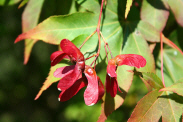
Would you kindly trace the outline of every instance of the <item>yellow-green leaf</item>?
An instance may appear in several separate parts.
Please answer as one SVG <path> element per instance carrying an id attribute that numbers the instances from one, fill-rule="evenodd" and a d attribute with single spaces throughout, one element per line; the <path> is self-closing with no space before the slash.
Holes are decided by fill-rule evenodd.
<path id="1" fill-rule="evenodd" d="M 125 13 L 125 19 L 126 19 L 130 10 L 131 5 L 132 7 L 132 2 L 134 1 L 131 0 L 127 0 L 126 8 Z"/>
<path id="2" fill-rule="evenodd" d="M 33 28 L 37 25 L 39 17 L 41 10 L 44 0 L 29 0 L 29 1 L 22 15 L 22 31 L 25 32 L 26 32 Z M 28 62 L 33 45 L 39 40 L 26 39 L 25 42 L 24 57 L 24 64 L 26 64 Z"/>
<path id="3" fill-rule="evenodd" d="M 162 81 L 161 80 L 156 74 L 148 72 L 147 73 L 143 72 L 142 75 L 143 75 L 143 79 L 152 87 L 156 89 L 160 89 L 164 87 Z"/>
<path id="4" fill-rule="evenodd" d="M 29 0 L 23 0 L 18 7 L 19 8 L 23 7 Z"/>
<path id="5" fill-rule="evenodd" d="M 183 82 L 178 82 L 180 83 L 176 83 L 168 87 L 162 89 L 159 91 L 171 91 L 178 94 L 179 95 L 183 96 Z"/>
<path id="6" fill-rule="evenodd" d="M 56 78 L 53 76 L 53 72 L 54 73 L 56 69 L 67 65 L 64 63 L 60 63 L 62 64 L 58 64 L 50 68 L 50 72 L 49 72 L 48 76 L 43 84 L 43 85 L 38 93 L 35 98 L 36 101 L 38 98 L 39 98 L 43 91 L 44 91 L 49 87 L 53 84 L 52 83 L 56 82 L 61 78 Z"/>

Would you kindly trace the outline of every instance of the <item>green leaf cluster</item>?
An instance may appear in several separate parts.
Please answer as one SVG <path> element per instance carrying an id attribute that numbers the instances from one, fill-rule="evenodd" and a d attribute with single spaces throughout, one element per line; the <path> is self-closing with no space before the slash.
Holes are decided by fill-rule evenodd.
<path id="1" fill-rule="evenodd" d="M 137 122 L 142 121 L 146 122 L 151 121 L 155 122 L 160 120 L 160 118 L 165 122 L 177 122 L 181 120 L 181 118 L 183 107 L 183 98 L 182 100 L 183 92 L 183 78 L 182 74 L 183 68 L 183 56 L 181 51 L 183 47 L 182 39 L 183 13 L 183 0 L 142 0 L 144 1 L 138 0 L 133 1 L 131 0 L 105 0 L 102 14 L 101 31 L 112 52 L 113 56 L 121 54 L 138 54 L 143 56 L 148 61 L 145 67 L 135 70 L 134 73 L 127 71 L 135 69 L 132 67 L 124 66 L 117 67 L 117 78 L 119 86 L 123 93 L 118 93 L 114 99 L 107 92 L 103 98 L 101 114 L 98 121 L 104 121 L 111 113 L 122 105 L 129 90 L 132 84 L 134 74 L 138 73 L 150 92 L 139 101 L 128 121 Z M 69 39 L 78 47 L 82 44 L 87 37 L 96 30 L 100 10 L 101 0 L 71 0 L 67 2 L 70 7 L 65 8 L 64 13 L 62 10 L 55 14 L 50 14 L 42 20 L 38 17 L 44 18 L 44 8 L 43 4 L 47 1 L 41 0 L 38 1 L 34 0 L 29 0 L 22 16 L 22 23 L 23 33 L 17 37 L 16 42 L 20 41 L 25 39 L 24 63 L 27 64 L 33 45 L 40 40 L 49 44 L 59 45 L 60 41 L 65 38 Z M 91 37 L 81 49 L 81 51 L 84 55 L 87 58 L 98 52 L 98 38 L 96 34 Z M 104 69 L 96 68 L 96 69 L 104 84 L 106 71 L 104 67 L 107 65 L 107 60 L 103 42 L 102 41 L 100 54 L 96 63 Z M 161 56 L 163 56 L 163 70 L 165 85 L 164 87 L 161 78 Z M 50 84 L 54 83 L 56 78 L 50 78 L 53 72 L 52 68 L 46 82 Z M 160 40 L 167 44 L 163 47 L 163 52 L 160 52 Z M 89 65 L 94 60 L 92 58 L 85 63 Z M 16 3 L 16 0 L 9 1 L 8 5 Z M 4 5 L 4 1 L 0 0 L 0 5 Z M 164 33 L 163 39 L 161 40 L 160 34 Z M 20 4 L 26 4 L 25 0 Z M 107 57 L 111 57 L 109 53 Z M 49 87 L 47 86 L 44 90 Z"/>

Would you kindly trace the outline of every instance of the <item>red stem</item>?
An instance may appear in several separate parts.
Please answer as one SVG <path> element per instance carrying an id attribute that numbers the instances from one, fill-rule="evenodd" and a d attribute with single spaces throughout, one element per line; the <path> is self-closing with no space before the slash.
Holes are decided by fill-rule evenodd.
<path id="1" fill-rule="evenodd" d="M 97 55 L 95 54 L 85 59 L 86 60 L 87 60 Z"/>
<path id="2" fill-rule="evenodd" d="M 97 26 L 96 30 L 98 37 L 99 42 L 99 46 L 96 56 L 95 60 L 92 62 L 90 66 L 93 66 L 91 65 L 95 62 L 94 68 L 95 70 L 96 62 L 96 61 L 99 55 L 101 47 L 100 33 L 100 26 L 102 13 L 104 0 L 102 0 L 100 12 Z"/>
<path id="3" fill-rule="evenodd" d="M 110 49 L 108 44 L 105 39 L 101 31 L 100 30 L 100 35 L 101 35 L 103 40 L 105 44 L 104 48 L 105 46 L 105 49 L 107 44 L 107 46 L 109 51 L 112 59 L 113 57 L 113 56 Z M 106 54 L 107 56 L 107 52 L 106 50 Z"/>
<path id="4" fill-rule="evenodd" d="M 164 76 L 163 71 L 163 46 L 162 33 L 160 33 L 160 39 L 161 45 L 160 43 L 161 49 L 161 70 L 162 82 L 165 88 Z"/>
<path id="5" fill-rule="evenodd" d="M 102 0 L 100 12 L 98 23 L 97 28 L 97 30 L 100 30 L 100 26 L 101 18 L 103 7 L 104 0 Z"/>

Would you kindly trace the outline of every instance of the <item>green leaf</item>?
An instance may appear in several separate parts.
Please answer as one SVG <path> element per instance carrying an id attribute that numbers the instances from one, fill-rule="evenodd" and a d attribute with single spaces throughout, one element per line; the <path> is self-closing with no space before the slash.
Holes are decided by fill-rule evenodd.
<path id="1" fill-rule="evenodd" d="M 23 32 L 26 32 L 30 30 L 36 26 L 37 25 L 41 10 L 44 0 L 38 0 L 40 1 L 34 0 L 29 0 L 29 1 L 22 15 L 22 28 Z M 39 40 L 26 39 L 25 42 L 24 57 L 24 64 L 26 64 L 28 62 L 33 45 Z"/>
<path id="2" fill-rule="evenodd" d="M 144 72 L 155 72 L 155 69 L 154 64 L 155 64 L 153 56 L 147 43 L 143 37 L 142 38 L 141 32 L 140 34 L 137 28 L 136 30 L 137 25 L 133 24 L 133 22 L 125 23 L 124 28 L 124 38 L 122 54 L 137 54 L 141 55 L 145 58 L 147 62 L 145 67 L 138 69 L 137 70 L 137 71 Z"/>
<path id="3" fill-rule="evenodd" d="M 153 73 L 148 73 L 150 72 L 147 73 L 143 72 L 142 75 L 143 75 L 143 79 L 152 87 L 156 89 L 160 89 L 164 87 L 162 82 L 160 78 L 155 74 Z"/>
<path id="4" fill-rule="evenodd" d="M 63 67 L 68 65 L 65 63 L 61 63 L 59 64 L 58 64 L 50 68 L 50 70 L 48 76 L 43 84 L 43 85 L 38 93 L 35 98 L 36 101 L 41 95 L 43 91 L 44 91 L 52 85 L 52 83 L 56 82 L 61 79 L 59 78 L 55 78 L 53 75 L 53 74 L 56 70 L 58 68 Z"/>
<path id="5" fill-rule="evenodd" d="M 179 82 L 181 83 L 176 83 L 171 86 L 161 89 L 160 91 L 171 91 L 178 94 L 179 95 L 183 96 L 183 82 Z"/>
<path id="6" fill-rule="evenodd" d="M 137 30 L 142 34 L 143 38 L 147 40 L 147 41 L 154 42 L 160 42 L 160 32 L 153 26 L 147 22 L 143 20 L 139 20 L 141 21 L 135 23 L 134 21 L 134 25 L 137 25 Z"/>
<path id="7" fill-rule="evenodd" d="M 174 0 L 169 0 L 167 1 L 170 7 L 170 8 L 174 14 L 176 20 L 179 25 L 183 26 L 183 13 L 182 15 L 183 7 L 183 0 L 178 0 L 172 1 Z"/>
<path id="8" fill-rule="evenodd" d="M 131 5 L 132 7 L 132 2 L 134 1 L 131 0 L 127 0 L 126 8 L 125 13 L 125 17 L 126 19 L 130 10 Z"/>
<path id="9" fill-rule="evenodd" d="M 19 8 L 23 7 L 29 0 L 23 0 L 18 7 Z"/>
<path id="10" fill-rule="evenodd" d="M 37 39 L 42 40 L 47 43 L 54 44 L 59 44 L 62 39 L 66 38 L 70 40 L 72 40 L 76 37 L 82 34 L 90 34 L 95 30 L 97 23 L 95 23 L 95 21 L 96 15 L 92 13 L 73 13 L 75 14 L 66 15 L 54 16 L 47 19 L 38 25 L 38 26 L 31 30 L 18 36 L 18 37 L 15 42 L 17 42 L 23 39 L 29 38 L 33 39 Z M 116 23 L 110 23 L 113 25 L 118 24 Z M 79 19 L 76 19 L 77 18 Z"/>
<path id="11" fill-rule="evenodd" d="M 163 57 L 164 69 L 165 85 L 166 87 L 170 86 L 175 83 L 182 79 L 183 78 L 182 73 L 183 69 L 183 65 L 182 62 L 183 58 L 182 54 L 178 51 L 174 49 L 164 49 L 163 52 Z M 158 67 L 157 71 L 157 75 L 161 78 L 160 67 L 161 67 L 160 60 L 161 62 L 160 58 L 160 54 L 157 61 L 157 67 Z"/>
<path id="12" fill-rule="evenodd" d="M 101 31 L 111 50 L 114 57 L 115 56 L 121 54 L 129 54 L 129 53 L 141 55 L 145 57 L 147 61 L 147 65 L 143 68 L 137 69 L 138 71 L 151 72 L 155 72 L 154 61 L 153 56 L 145 39 L 155 42 L 159 37 L 159 33 L 153 26 L 148 23 L 143 21 L 124 21 L 125 9 L 126 1 L 112 0 L 114 1 L 107 1 L 107 6 L 104 5 L 104 14 L 102 17 Z M 92 12 L 82 12 L 70 14 L 69 15 L 53 16 L 47 19 L 41 23 L 33 29 L 27 32 L 22 34 L 17 38 L 15 42 L 17 42 L 23 39 L 28 38 L 42 40 L 47 43 L 54 44 L 58 45 L 62 39 L 66 38 L 73 41 L 73 42 L 78 48 L 86 38 L 96 30 L 99 15 L 98 8 L 100 11 L 100 5 L 97 0 L 87 0 L 82 3 L 81 6 Z M 102 112 L 99 120 L 103 119 L 104 121 L 107 117 L 107 116 L 122 105 L 129 88 L 130 88 L 133 77 L 133 73 L 127 72 L 127 70 L 133 70 L 133 67 L 125 66 L 120 66 L 117 71 L 118 77 L 117 76 L 119 86 L 124 93 L 118 93 L 114 99 L 110 95 L 106 94 L 102 106 Z M 81 49 L 81 53 L 82 52 L 86 58 L 96 53 L 98 49 L 98 38 L 96 33 L 95 35 L 91 37 Z M 106 56 L 103 40 L 101 43 L 101 48 L 99 57 L 96 64 L 106 61 Z M 127 20 L 130 18 L 132 19 L 134 11 L 137 9 L 131 9 Z M 94 60 L 92 58 L 86 61 L 87 66 Z M 139 15 L 139 12 L 136 14 Z M 112 102 L 113 104 L 109 104 Z"/>
<path id="13" fill-rule="evenodd" d="M 159 0 L 143 0 L 141 11 L 141 19 L 147 22 L 148 22 L 152 25 L 159 31 L 161 32 L 164 28 L 165 26 L 169 15 L 168 6 L 165 1 Z M 172 2 L 174 1 L 170 0 L 168 1 L 172 1 Z"/>
<path id="14" fill-rule="evenodd" d="M 175 94 L 172 94 L 168 92 L 158 92 L 158 90 L 155 90 L 149 93 L 140 100 L 133 111 L 131 116 L 128 121 L 129 122 L 149 122 L 153 121 L 154 122 L 158 122 L 161 116 L 162 116 L 162 121 L 165 122 L 179 122 L 181 118 L 183 106 L 183 98 Z"/>
<path id="15" fill-rule="evenodd" d="M 0 0 L 0 4 L 1 6 L 6 5 L 13 5 L 19 2 L 20 1 L 22 0 Z"/>
<path id="16" fill-rule="evenodd" d="M 87 10 L 91 12 L 98 13 L 99 13 L 100 9 L 100 3 L 99 5 L 98 0 L 86 0 L 88 1 L 84 0 L 77 0 L 77 3 Z"/>

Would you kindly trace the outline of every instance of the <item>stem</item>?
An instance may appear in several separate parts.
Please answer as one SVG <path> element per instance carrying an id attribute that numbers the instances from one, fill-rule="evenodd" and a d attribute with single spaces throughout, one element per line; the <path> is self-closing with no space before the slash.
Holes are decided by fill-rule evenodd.
<path id="1" fill-rule="evenodd" d="M 106 43 L 104 46 L 106 54 L 107 60 L 108 61 L 109 61 L 107 52 L 106 45 Z"/>
<path id="2" fill-rule="evenodd" d="M 163 46 L 162 33 L 160 33 L 160 37 L 161 45 L 160 43 L 161 49 L 161 70 L 162 82 L 165 88 L 164 76 L 163 71 Z"/>
<path id="3" fill-rule="evenodd" d="M 97 28 L 97 30 L 100 30 L 100 26 L 101 18 L 103 7 L 104 0 L 102 0 L 100 12 L 98 23 Z"/>
<path id="4" fill-rule="evenodd" d="M 83 43 L 79 48 L 80 50 L 82 47 L 88 40 L 90 38 L 96 33 L 96 29 L 94 32 L 85 39 Z"/>
<path id="5" fill-rule="evenodd" d="M 86 60 L 87 60 L 97 55 L 98 54 L 95 54 L 85 59 Z"/>
<path id="6" fill-rule="evenodd" d="M 110 49 L 108 44 L 105 39 L 101 31 L 100 34 L 101 35 L 103 40 L 105 44 L 106 47 L 106 44 L 110 53 L 112 59 L 113 57 L 113 56 Z M 107 55 L 107 54 L 106 53 L 106 55 Z"/>
<path id="7" fill-rule="evenodd" d="M 94 68 L 95 70 L 96 62 L 96 61 L 99 55 L 101 46 L 100 33 L 100 26 L 102 13 L 104 0 L 102 0 L 100 12 L 97 26 L 96 30 L 98 37 L 99 42 L 99 46 L 95 59 L 91 64 L 90 66 L 93 66 L 91 65 L 95 62 Z"/>
<path id="8" fill-rule="evenodd" d="M 91 65 L 95 62 L 96 65 L 96 61 L 99 55 L 101 46 L 100 33 L 99 35 L 98 30 L 97 32 L 99 41 L 99 46 L 96 56 L 94 60 L 91 64 L 90 66 L 93 66 Z M 94 64 L 94 68 L 95 70 L 95 66 Z"/>

